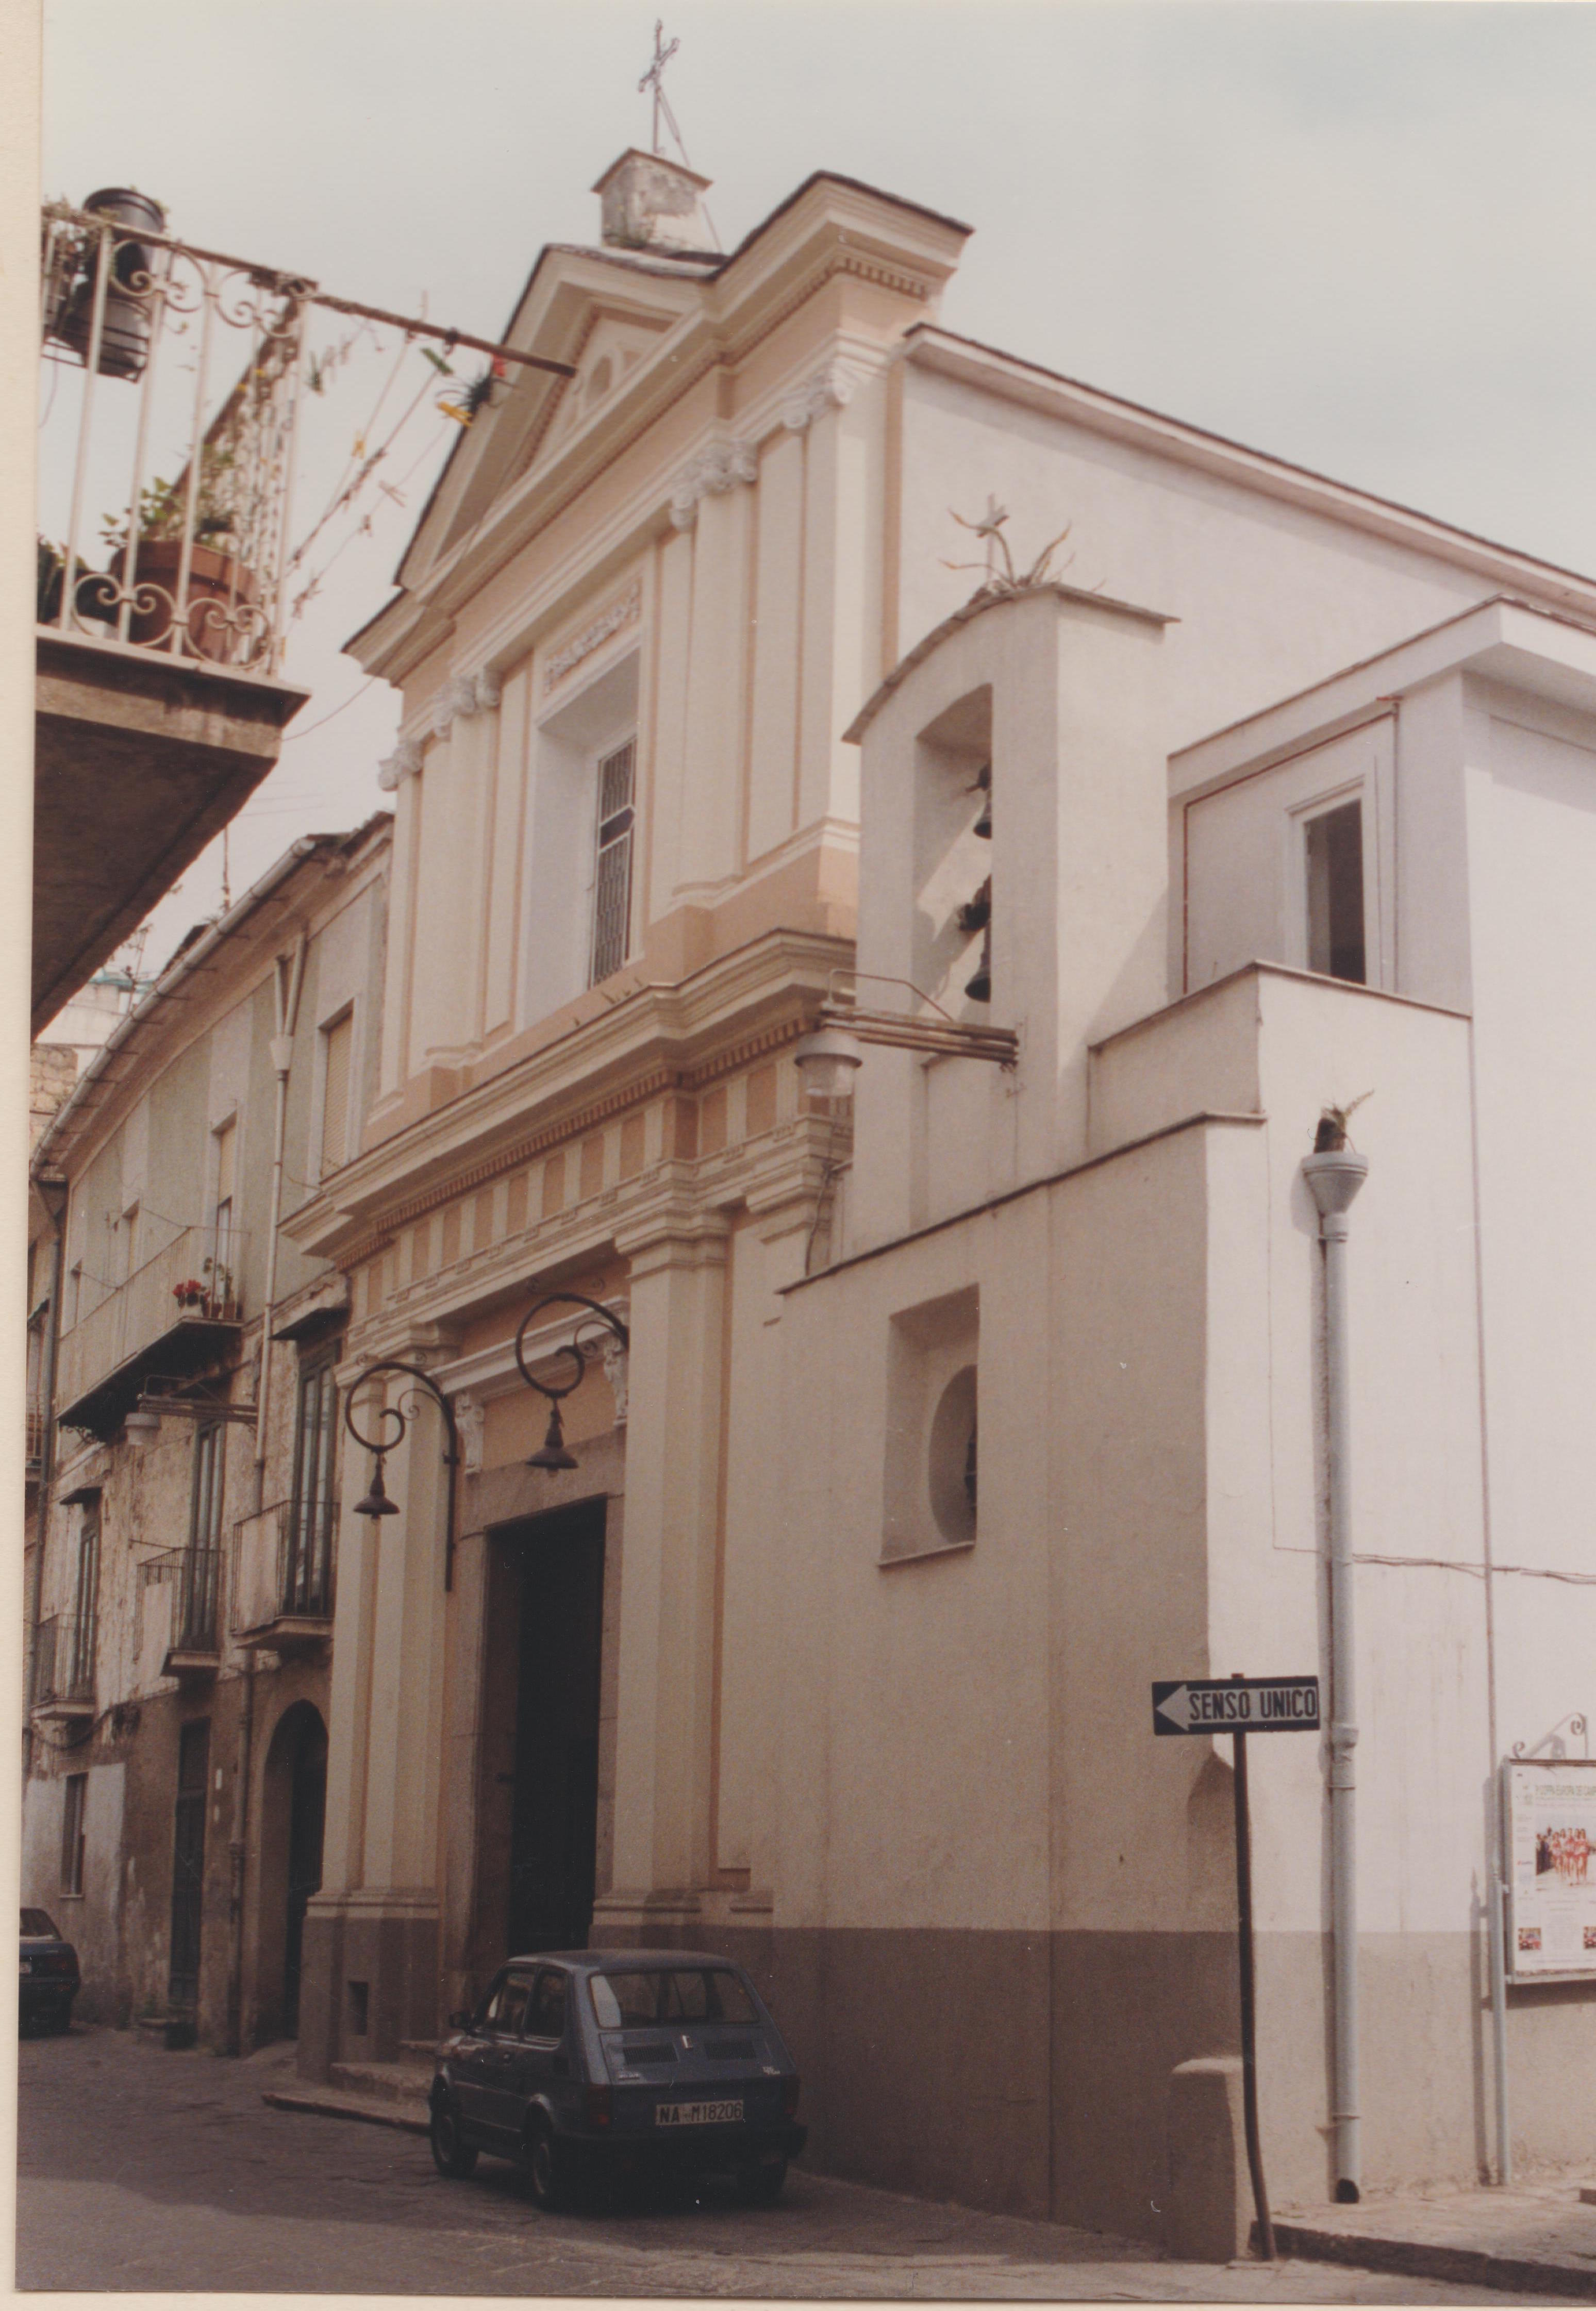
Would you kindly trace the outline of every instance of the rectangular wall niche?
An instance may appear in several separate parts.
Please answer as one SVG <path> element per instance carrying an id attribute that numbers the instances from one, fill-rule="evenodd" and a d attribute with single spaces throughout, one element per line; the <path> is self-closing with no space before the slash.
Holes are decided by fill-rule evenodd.
<path id="1" fill-rule="evenodd" d="M 971 1547 L 977 1535 L 975 1435 L 979 1348 L 979 1289 L 972 1286 L 892 1315 L 888 1327 L 887 1416 L 881 1562 L 885 1565 Z"/>

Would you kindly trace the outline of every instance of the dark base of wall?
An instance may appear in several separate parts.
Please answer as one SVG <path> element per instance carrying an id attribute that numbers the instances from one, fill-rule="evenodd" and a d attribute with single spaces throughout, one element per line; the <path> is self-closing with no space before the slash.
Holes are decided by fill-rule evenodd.
<path id="1" fill-rule="evenodd" d="M 302 1947 L 298 2069 L 302 2077 L 324 2081 L 335 2062 L 396 2060 L 403 2040 L 435 2037 L 439 2026 L 439 1939 L 437 1912 L 410 1902 L 397 1903 L 390 1908 L 366 1898 L 348 1905 L 313 1904 L 306 1916 Z"/>
<path id="2" fill-rule="evenodd" d="M 658 1948 L 712 1945 L 746 1967 L 769 2001 L 802 2072 L 810 2164 L 903 2192 L 1138 2237 L 1163 2238 L 1176 2170 L 1170 2115 L 1193 2105 L 1171 2089 L 1179 2065 L 1239 2052 L 1236 1946 L 1229 1933 L 1017 1933 L 971 1931 L 705 1927 L 686 1923 L 628 1928 L 627 1940 Z M 1365 2187 L 1478 2180 L 1488 2158 L 1488 2011 L 1471 1936 L 1366 1936 L 1361 1948 Z M 1328 1949 L 1319 1935 L 1260 1935 L 1258 1945 L 1261 2128 L 1267 2178 L 1277 2205 L 1315 2206 L 1332 2195 L 1326 2104 L 1329 2052 Z M 1529 2083 L 1515 2105 L 1515 2141 L 1522 2155 L 1572 2160 L 1584 2155 L 1596 2119 L 1596 1984 L 1545 2015 L 1514 2013 L 1515 2080 L 1533 2055 L 1556 2065 L 1556 2094 Z"/>

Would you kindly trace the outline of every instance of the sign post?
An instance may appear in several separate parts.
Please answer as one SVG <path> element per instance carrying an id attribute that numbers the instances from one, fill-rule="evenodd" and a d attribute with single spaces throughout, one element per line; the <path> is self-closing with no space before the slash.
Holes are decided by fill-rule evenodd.
<path id="1" fill-rule="evenodd" d="M 1276 2245 L 1262 2165 L 1258 2115 L 1255 1994 L 1247 1751 L 1248 1733 L 1319 1731 L 1320 1723 L 1318 1678 L 1248 1679 L 1237 1673 L 1227 1680 L 1155 1681 L 1152 1687 L 1154 1732 L 1157 1737 L 1232 1733 L 1234 1751 L 1234 1791 L 1244 2133 L 1260 2250 L 1265 2260 L 1276 2260 Z"/>

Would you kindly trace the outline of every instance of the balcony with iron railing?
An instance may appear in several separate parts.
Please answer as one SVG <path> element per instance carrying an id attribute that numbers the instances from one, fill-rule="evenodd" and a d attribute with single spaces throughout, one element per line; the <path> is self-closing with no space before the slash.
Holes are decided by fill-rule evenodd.
<path id="1" fill-rule="evenodd" d="M 170 1642 L 162 1663 L 161 1674 L 181 1678 L 214 1674 L 220 1663 L 222 1550 L 215 1548 L 190 1548 L 171 1554 L 170 1567 L 175 1585 Z"/>
<path id="2" fill-rule="evenodd" d="M 41 1620 L 37 1626 L 33 1664 L 31 1704 L 35 1714 L 68 1719 L 93 1716 L 95 1702 L 95 1670 L 98 1628 L 96 1614 L 66 1616 L 57 1614 Z"/>
<path id="3" fill-rule="evenodd" d="M 332 1635 L 335 1552 L 339 1510 L 337 1500 L 326 1496 L 313 1501 L 285 1500 L 238 1521 L 234 1530 L 231 1633 L 235 1642 L 253 1649 L 268 1649 L 285 1658 L 318 1654 Z"/>
<path id="4" fill-rule="evenodd" d="M 34 953 L 35 1033 L 88 977 L 240 807 L 276 760 L 282 728 L 305 696 L 281 680 L 288 513 L 301 404 L 305 285 L 266 268 L 212 257 L 166 237 L 161 209 L 135 192 L 97 194 L 83 211 L 55 202 L 43 211 Z"/>
<path id="5" fill-rule="evenodd" d="M 572 378 L 571 363 L 339 297 L 291 271 L 199 248 L 168 234 L 164 211 L 146 196 L 126 187 L 44 206 L 42 230 L 33 1032 L 52 1016 L 234 815 L 276 761 L 283 726 L 306 696 L 283 680 L 288 629 L 320 582 L 303 557 L 335 519 L 369 531 L 378 505 L 406 501 L 381 462 L 448 360 L 437 354 L 379 440 L 365 439 L 389 393 L 387 382 L 349 457 L 344 420 L 321 397 L 359 337 L 385 359 L 395 330 L 402 358 L 431 340 L 493 355 L 493 366 L 437 406 L 464 427 L 527 370 Z M 292 529 L 296 468 L 311 480 L 341 473 L 326 511 L 295 545 Z M 327 412 L 313 440 L 307 414 Z"/>
<path id="6" fill-rule="evenodd" d="M 24 1469 L 26 1484 L 31 1487 L 38 1485 L 42 1473 L 45 1440 L 48 1429 L 48 1413 L 41 1401 L 32 1398 L 25 1406 L 25 1452 Z"/>
<path id="7" fill-rule="evenodd" d="M 210 1225 L 185 1227 L 121 1281 L 101 1287 L 86 1272 L 79 1280 L 79 1309 L 61 1336 L 57 1352 L 57 1418 L 105 1442 L 114 1435 L 152 1376 L 183 1378 L 215 1367 L 240 1338 L 244 1313 L 238 1278 L 249 1245 L 243 1230 Z M 98 1287 L 104 1295 L 85 1310 L 81 1304 Z"/>

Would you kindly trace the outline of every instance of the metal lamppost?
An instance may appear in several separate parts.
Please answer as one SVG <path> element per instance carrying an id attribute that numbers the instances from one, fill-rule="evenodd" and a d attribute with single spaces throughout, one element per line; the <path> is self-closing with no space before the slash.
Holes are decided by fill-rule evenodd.
<path id="1" fill-rule="evenodd" d="M 458 1428 L 449 1401 L 426 1370 L 404 1361 L 388 1359 L 372 1363 L 357 1374 L 346 1397 L 344 1417 L 349 1434 L 375 1457 L 368 1493 L 354 1506 L 353 1513 L 375 1520 L 398 1513 L 398 1504 L 387 1494 L 382 1477 L 386 1454 L 397 1447 L 420 1407 L 414 1388 L 403 1392 L 396 1404 L 382 1404 L 377 1410 L 381 1427 L 378 1437 L 366 1435 L 354 1420 L 355 1396 L 367 1381 L 382 1374 L 399 1374 L 423 1389 L 438 1405 L 445 1425 L 449 1447 L 442 1457 L 448 1472 L 444 1589 L 451 1589 L 455 1540 L 457 1472 L 460 1458 Z"/>
<path id="2" fill-rule="evenodd" d="M 581 1295 L 558 1292 L 540 1299 L 528 1311 L 517 1330 L 514 1346 L 516 1362 L 524 1382 L 549 1401 L 551 1408 L 545 1444 L 528 1459 L 528 1466 L 551 1471 L 572 1470 L 579 1465 L 564 1444 L 560 1403 L 580 1385 L 588 1369 L 581 1338 L 583 1320 L 579 1319 L 576 1335 L 571 1342 L 563 1344 L 555 1353 L 572 1360 L 575 1376 L 563 1385 L 536 1379 L 528 1366 L 523 1350 L 526 1334 L 536 1317 L 551 1306 L 570 1305 L 582 1309 L 607 1330 L 624 1350 L 629 1347 L 629 1330 L 621 1319 L 600 1304 Z"/>

